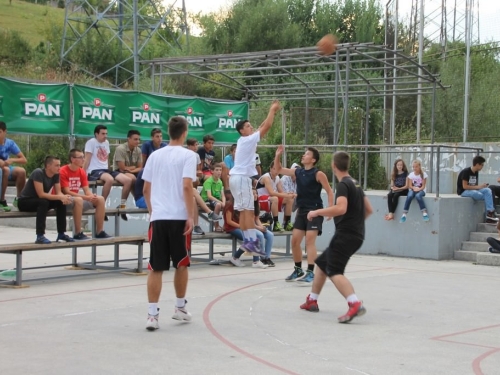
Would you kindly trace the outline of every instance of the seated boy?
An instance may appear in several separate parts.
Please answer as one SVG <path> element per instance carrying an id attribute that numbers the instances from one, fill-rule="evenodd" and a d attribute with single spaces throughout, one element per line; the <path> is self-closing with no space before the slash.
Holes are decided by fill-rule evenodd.
<path id="1" fill-rule="evenodd" d="M 212 209 L 217 217 L 225 205 L 225 196 L 221 193 L 223 193 L 224 187 L 221 179 L 222 167 L 220 163 L 216 163 L 211 166 L 212 175 L 204 182 L 202 191 L 200 195 L 207 205 L 208 207 Z M 219 222 L 215 220 L 215 232 L 223 232 L 222 228 L 219 226 Z"/>

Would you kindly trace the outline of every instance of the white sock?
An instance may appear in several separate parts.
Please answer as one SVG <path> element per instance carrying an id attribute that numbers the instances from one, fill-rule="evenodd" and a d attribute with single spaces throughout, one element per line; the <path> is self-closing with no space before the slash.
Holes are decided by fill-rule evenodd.
<path id="1" fill-rule="evenodd" d="M 358 297 L 354 294 L 352 294 L 347 297 L 347 302 L 350 303 L 354 303 L 359 301 Z"/>
<path id="2" fill-rule="evenodd" d="M 423 216 L 428 216 L 428 213 L 427 212 L 423 212 Z"/>
<path id="3" fill-rule="evenodd" d="M 185 305 L 185 298 L 176 298 L 176 307 L 179 308 L 183 308 Z"/>
<path id="4" fill-rule="evenodd" d="M 149 303 L 148 313 L 153 316 L 158 315 L 158 310 L 157 303 Z"/>
<path id="5" fill-rule="evenodd" d="M 312 300 L 318 300 L 319 294 L 314 293 L 310 293 L 309 295 L 309 299 Z"/>

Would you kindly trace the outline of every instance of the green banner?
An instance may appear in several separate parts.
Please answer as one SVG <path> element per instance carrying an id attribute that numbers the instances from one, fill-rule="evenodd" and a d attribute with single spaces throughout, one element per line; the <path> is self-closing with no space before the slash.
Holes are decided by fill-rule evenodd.
<path id="1" fill-rule="evenodd" d="M 70 92 L 69 86 L 65 84 L 36 84 L 26 83 L 0 78 L 0 120 L 6 123 L 9 132 L 14 133 L 47 134 L 69 134 L 70 104 L 69 96 Z"/>

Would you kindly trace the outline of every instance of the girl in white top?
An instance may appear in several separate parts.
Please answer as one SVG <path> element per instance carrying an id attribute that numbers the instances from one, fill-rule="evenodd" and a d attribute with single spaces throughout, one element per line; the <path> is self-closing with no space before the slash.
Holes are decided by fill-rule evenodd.
<path id="1" fill-rule="evenodd" d="M 414 160 L 412 164 L 413 170 L 407 178 L 407 183 L 408 193 L 400 223 L 406 222 L 406 219 L 409 208 L 413 198 L 416 198 L 423 216 L 423 221 L 429 221 L 429 217 L 427 211 L 424 200 L 426 189 L 427 174 L 423 170 L 421 166 L 421 162 L 418 160 Z"/>

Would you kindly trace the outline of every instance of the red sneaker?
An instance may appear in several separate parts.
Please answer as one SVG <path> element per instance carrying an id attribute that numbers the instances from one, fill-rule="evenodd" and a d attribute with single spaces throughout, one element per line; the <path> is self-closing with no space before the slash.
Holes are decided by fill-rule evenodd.
<path id="1" fill-rule="evenodd" d="M 349 322 L 355 317 L 364 315 L 366 313 L 366 309 L 364 307 L 362 303 L 362 301 L 358 301 L 353 303 L 348 303 L 349 308 L 348 312 L 344 315 L 339 317 L 338 319 L 339 323 L 347 323 Z"/>
<path id="2" fill-rule="evenodd" d="M 309 295 L 308 295 L 304 304 L 300 305 L 300 308 L 312 312 L 319 312 L 319 308 L 318 305 L 317 300 L 313 300 L 309 298 Z"/>

